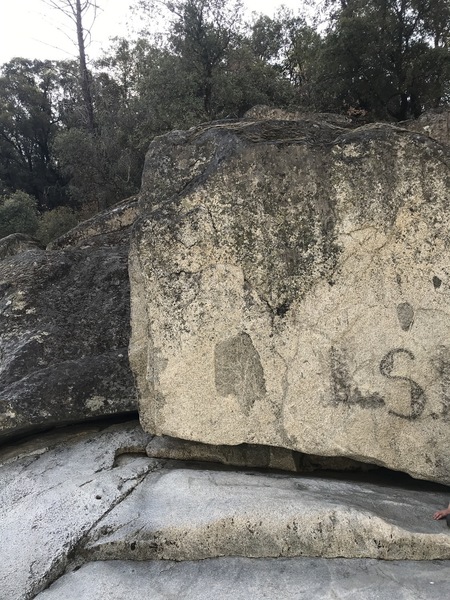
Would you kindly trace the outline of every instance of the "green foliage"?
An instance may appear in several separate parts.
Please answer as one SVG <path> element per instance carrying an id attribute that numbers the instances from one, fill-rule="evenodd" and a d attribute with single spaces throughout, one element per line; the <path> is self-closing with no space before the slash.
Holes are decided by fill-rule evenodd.
<path id="1" fill-rule="evenodd" d="M 322 58 L 323 41 L 319 33 L 300 16 L 296 16 L 289 10 L 282 8 L 276 15 L 274 19 L 264 18 L 257 21 L 253 28 L 252 43 L 257 42 L 261 33 L 261 20 L 263 20 L 267 46 L 266 55 L 270 64 L 274 66 L 283 76 L 284 81 L 290 82 L 292 90 L 293 100 L 296 104 L 312 110 L 316 107 L 318 91 L 318 75 Z M 257 45 L 261 48 L 261 42 Z"/>
<path id="2" fill-rule="evenodd" d="M 59 161 L 61 169 L 70 182 L 67 186 L 67 190 L 71 197 L 74 205 L 80 208 L 85 204 L 95 205 L 97 210 L 102 210 L 122 199 L 131 195 L 137 191 L 137 183 L 131 179 L 131 175 L 136 165 L 132 163 L 126 147 L 120 144 L 120 132 L 113 128 L 104 127 L 96 134 L 80 129 L 73 129 L 61 132 L 56 138 L 54 144 L 54 149 Z"/>
<path id="3" fill-rule="evenodd" d="M 58 238 L 78 224 L 78 220 L 75 213 L 69 207 L 57 207 L 56 209 L 43 213 L 39 218 L 38 226 L 36 236 L 44 245 Z"/>
<path id="4" fill-rule="evenodd" d="M 325 49 L 321 66 L 324 105 L 336 109 L 359 106 L 372 112 L 379 118 L 392 118 L 399 120 L 417 116 L 425 109 L 438 106 L 447 99 L 450 80 L 449 29 L 450 0 L 347 0 L 341 2 L 333 14 L 331 26 L 325 41 Z"/>
<path id="5" fill-rule="evenodd" d="M 51 145 L 56 131 L 57 76 L 54 63 L 50 61 L 33 61 L 22 59 L 14 59 L 2 67 L 3 75 L 0 79 L 0 177 L 4 190 L 11 192 L 19 188 L 36 198 L 40 208 L 50 207 L 60 201 L 60 193 L 61 183 L 53 157 Z"/>
<path id="6" fill-rule="evenodd" d="M 167 42 L 169 51 L 178 61 L 178 74 L 182 74 L 188 81 L 195 98 L 199 100 L 204 120 L 216 117 L 215 98 L 218 81 L 228 65 L 230 55 L 239 42 L 242 25 L 242 3 L 238 0 L 170 0 L 158 2 L 150 0 L 141 0 L 140 5 L 150 11 L 155 11 L 158 5 L 166 10 L 169 15 L 170 29 Z"/>
<path id="7" fill-rule="evenodd" d="M 24 192 L 18 191 L 8 196 L 0 199 L 0 239 L 14 233 L 22 233 L 32 235 L 36 233 L 38 226 L 38 219 L 37 204 L 36 200 Z"/>
<path id="8" fill-rule="evenodd" d="M 148 31 L 136 40 L 115 39 L 105 56 L 89 71 L 77 61 L 36 61 L 18 58 L 0 67 L 0 194 L 4 231 L 24 227 L 10 220 L 9 211 L 18 210 L 32 230 L 32 218 L 15 195 L 19 189 L 35 200 L 41 221 L 40 235 L 45 240 L 58 234 L 59 222 L 73 223 L 71 210 L 54 212 L 56 207 L 69 206 L 85 215 L 105 208 L 138 191 L 145 153 L 151 139 L 172 129 L 185 129 L 209 120 L 239 117 L 256 104 L 298 109 L 363 113 L 370 118 L 401 120 L 417 116 L 424 110 L 450 103 L 450 0 L 316 0 L 317 16 L 312 22 L 283 8 L 272 17 L 257 15 L 246 23 L 240 0 L 135 0 L 143 20 L 146 14 L 154 24 L 157 9 L 162 9 L 166 19 L 166 33 L 155 36 Z M 51 0 L 50 4 L 67 9 L 77 8 L 64 0 Z M 88 0 L 82 6 L 93 7 L 95 2 Z M 43 217 L 50 210 L 49 223 Z"/>

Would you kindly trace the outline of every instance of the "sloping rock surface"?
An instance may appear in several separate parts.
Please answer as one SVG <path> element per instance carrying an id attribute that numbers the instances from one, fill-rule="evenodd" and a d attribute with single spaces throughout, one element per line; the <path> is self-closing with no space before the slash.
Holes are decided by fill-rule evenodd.
<path id="1" fill-rule="evenodd" d="M 307 119 L 300 121 L 246 121 L 215 124 L 164 136 L 153 141 L 146 159 L 141 200 L 143 216 L 134 230 L 130 262 L 132 313 L 131 364 L 138 380 L 141 419 L 148 432 L 213 444 L 255 443 L 288 448 L 308 454 L 346 457 L 411 473 L 415 477 L 450 483 L 450 345 L 449 283 L 450 279 L 449 150 L 428 137 L 387 125 L 370 125 L 351 130 Z"/>
<path id="2" fill-rule="evenodd" d="M 125 244 L 111 247 L 75 248 L 57 251 L 31 249 L 0 260 L 0 440 L 48 426 L 136 410 L 134 381 L 129 365 L 127 349 L 130 335 L 128 261 L 128 248 Z"/>
<path id="3" fill-rule="evenodd" d="M 13 256 L 27 250 L 31 250 L 42 249 L 42 244 L 33 238 L 25 234 L 15 233 L 0 239 L 0 261 L 9 256 Z"/>
<path id="4" fill-rule="evenodd" d="M 391 593 L 402 590 L 400 598 L 439 598 L 449 570 L 447 563 L 391 561 L 400 558 L 450 558 L 450 537 L 445 522 L 431 520 L 434 510 L 448 503 L 448 489 L 435 485 L 380 480 L 342 481 L 333 478 L 290 475 L 275 472 L 237 471 L 169 461 L 154 461 L 143 454 L 150 438 L 135 421 L 111 426 L 70 427 L 4 448 L 0 452 L 0 597 L 9 600 L 27 600 L 33 598 L 106 598 L 141 597 L 174 598 L 181 589 L 187 598 L 211 598 L 226 577 L 223 593 L 236 591 L 236 597 L 257 598 L 269 597 L 298 598 L 301 590 L 309 599 L 334 597 L 331 591 L 337 589 L 355 598 L 392 598 Z M 389 565 L 366 559 L 355 561 L 303 559 L 319 555 L 390 558 Z M 194 560 L 220 556 L 231 557 L 220 561 L 189 562 L 182 566 L 158 559 Z M 253 561 L 245 557 L 277 558 Z M 150 559 L 154 562 L 116 562 Z M 203 581 L 205 592 L 197 591 Z"/>
<path id="5" fill-rule="evenodd" d="M 57 436 L 48 435 L 0 452 L 0 598 L 7 600 L 25 600 L 33 597 L 63 573 L 71 555 L 75 554 L 83 538 L 104 514 L 127 496 L 152 466 L 152 461 L 143 457 L 138 457 L 122 465 L 116 463 L 116 457 L 122 452 L 139 452 L 144 448 L 149 439 L 135 423 L 98 430 L 94 428 Z"/>
<path id="6" fill-rule="evenodd" d="M 71 247 L 108 246 L 128 243 L 131 228 L 138 215 L 138 201 L 136 197 L 130 197 L 118 203 L 107 210 L 102 212 L 83 222 L 56 240 L 50 243 L 48 248 L 53 250 L 71 248 Z"/>

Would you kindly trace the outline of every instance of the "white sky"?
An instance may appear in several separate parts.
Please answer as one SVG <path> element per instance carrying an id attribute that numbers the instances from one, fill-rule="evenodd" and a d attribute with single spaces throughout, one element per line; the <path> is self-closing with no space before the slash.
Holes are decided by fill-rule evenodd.
<path id="1" fill-rule="evenodd" d="M 60 13 L 51 9 L 41 0 L 0 0 L 0 65 L 17 56 L 34 59 L 59 59 L 76 57 L 76 49 L 67 34 L 74 38 L 73 29 Z M 131 37 L 133 30 L 132 16 L 129 9 L 131 0 L 98 0 L 103 10 L 98 15 L 92 30 L 92 41 L 88 49 L 88 55 L 92 58 L 100 55 L 102 48 L 107 48 L 109 39 L 115 36 Z M 302 0 L 244 0 L 245 5 L 249 11 L 263 12 L 271 16 L 281 3 L 296 11 L 302 4 Z"/>

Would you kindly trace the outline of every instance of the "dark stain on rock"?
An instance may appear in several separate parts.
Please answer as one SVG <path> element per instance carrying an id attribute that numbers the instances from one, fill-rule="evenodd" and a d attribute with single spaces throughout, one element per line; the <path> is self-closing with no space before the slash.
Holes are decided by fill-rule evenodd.
<path id="1" fill-rule="evenodd" d="M 403 414 L 389 409 L 389 414 L 409 420 L 414 420 L 421 416 L 424 410 L 427 400 L 424 390 L 413 380 L 411 378 L 392 374 L 395 367 L 395 356 L 400 355 L 405 355 L 412 360 L 415 360 L 415 356 L 410 350 L 402 348 L 397 348 L 388 352 L 381 360 L 379 368 L 382 375 L 393 380 L 408 382 L 410 387 L 410 406 L 411 410 L 410 414 Z"/>
<path id="2" fill-rule="evenodd" d="M 434 275 L 432 280 L 434 288 L 436 289 L 440 288 L 442 284 L 442 281 L 439 277 L 435 276 Z"/>
<path id="3" fill-rule="evenodd" d="M 348 367 L 348 362 L 345 351 L 332 346 L 330 353 L 330 358 L 333 398 L 334 404 L 358 405 L 363 408 L 371 409 L 383 407 L 386 401 L 377 393 L 363 394 L 358 387 L 352 385 Z"/>
<path id="4" fill-rule="evenodd" d="M 255 348 L 249 335 L 243 332 L 215 345 L 215 383 L 218 394 L 222 396 L 235 395 L 238 400 L 245 415 L 249 415 L 251 409 L 257 400 L 261 399 L 266 393 L 264 374 L 259 355 Z"/>
<path id="5" fill-rule="evenodd" d="M 275 311 L 277 315 L 278 316 L 283 317 L 288 312 L 290 305 L 291 304 L 287 301 L 285 301 L 276 308 Z"/>
<path id="6" fill-rule="evenodd" d="M 409 331 L 414 321 L 414 309 L 409 303 L 405 302 L 397 305 L 397 316 L 401 327 L 403 331 Z"/>
<path id="7" fill-rule="evenodd" d="M 450 349 L 441 345 L 436 355 L 432 360 L 433 365 L 439 374 L 440 396 L 442 408 L 440 414 L 433 414 L 433 418 L 440 418 L 446 421 L 450 421 Z"/>

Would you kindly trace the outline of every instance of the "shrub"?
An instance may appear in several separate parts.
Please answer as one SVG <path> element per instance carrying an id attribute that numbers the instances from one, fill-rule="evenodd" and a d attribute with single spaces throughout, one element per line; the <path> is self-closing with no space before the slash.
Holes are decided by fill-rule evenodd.
<path id="1" fill-rule="evenodd" d="M 67 207 L 58 207 L 53 210 L 43 213 L 39 218 L 39 224 L 37 232 L 37 238 L 45 245 L 61 236 L 68 231 L 77 225 L 78 222 L 75 213 Z"/>
<path id="2" fill-rule="evenodd" d="M 21 191 L 17 191 L 8 197 L 0 198 L 0 239 L 14 233 L 22 233 L 30 235 L 35 235 L 38 225 L 37 201 L 26 193 Z"/>

